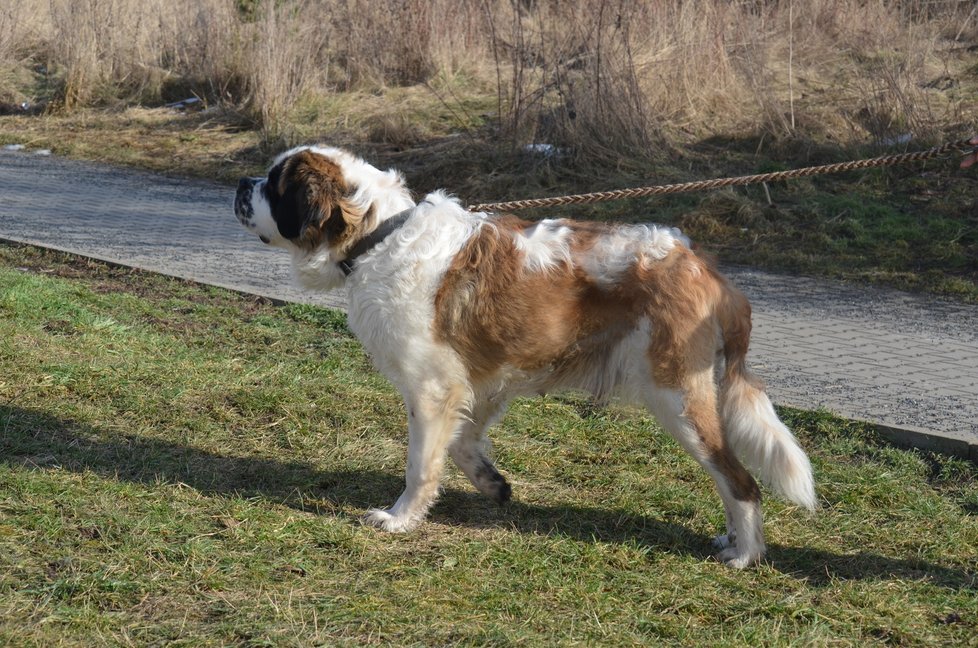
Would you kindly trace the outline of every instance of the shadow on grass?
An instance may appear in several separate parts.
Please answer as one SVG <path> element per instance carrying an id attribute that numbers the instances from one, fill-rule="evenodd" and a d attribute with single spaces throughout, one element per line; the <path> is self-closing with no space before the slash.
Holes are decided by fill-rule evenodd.
<path id="1" fill-rule="evenodd" d="M 363 509 L 392 502 L 403 488 L 403 475 L 377 470 L 321 470 L 308 463 L 251 457 L 235 457 L 159 440 L 119 435 L 32 410 L 11 406 L 0 406 L 0 462 L 41 471 L 53 467 L 77 472 L 90 471 L 103 476 L 152 486 L 161 483 L 183 483 L 206 493 L 264 497 L 301 510 L 308 510 L 310 498 L 320 498 L 344 506 Z M 563 535 L 580 541 L 596 541 L 634 544 L 654 551 L 676 553 L 706 560 L 712 555 L 709 538 L 676 523 L 602 508 L 563 505 L 549 506 L 512 502 L 501 509 L 474 492 L 448 489 L 432 513 L 432 520 L 466 526 L 507 526 L 522 533 Z M 921 560 L 893 558 L 869 552 L 846 556 L 822 550 L 771 545 L 767 557 L 774 568 L 818 586 L 834 580 L 898 578 L 929 581 L 936 585 L 963 590 L 978 589 L 978 578 L 966 570 L 938 565 Z"/>

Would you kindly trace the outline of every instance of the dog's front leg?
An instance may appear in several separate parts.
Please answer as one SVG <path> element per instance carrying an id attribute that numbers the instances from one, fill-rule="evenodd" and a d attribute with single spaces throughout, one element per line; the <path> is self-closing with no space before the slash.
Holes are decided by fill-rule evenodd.
<path id="1" fill-rule="evenodd" d="M 439 483 L 447 449 L 461 423 L 467 390 L 459 386 L 447 387 L 428 384 L 418 394 L 405 397 L 408 414 L 408 429 L 409 435 L 405 490 L 390 509 L 371 509 L 366 515 L 363 522 L 390 532 L 407 532 L 417 527 L 425 518 L 438 493 Z"/>

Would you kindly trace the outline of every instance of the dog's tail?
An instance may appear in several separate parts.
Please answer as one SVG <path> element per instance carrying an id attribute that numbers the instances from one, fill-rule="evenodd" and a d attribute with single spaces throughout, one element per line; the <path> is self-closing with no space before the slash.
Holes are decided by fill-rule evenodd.
<path id="1" fill-rule="evenodd" d="M 745 296 L 727 283 L 718 309 L 723 333 L 723 348 L 726 364 L 721 386 L 720 407 L 727 440 L 736 456 L 777 493 L 791 501 L 810 510 L 816 509 L 817 504 L 811 466 L 808 458 L 790 431 L 779 419 L 760 381 L 745 366 L 751 326 L 750 306 Z"/>

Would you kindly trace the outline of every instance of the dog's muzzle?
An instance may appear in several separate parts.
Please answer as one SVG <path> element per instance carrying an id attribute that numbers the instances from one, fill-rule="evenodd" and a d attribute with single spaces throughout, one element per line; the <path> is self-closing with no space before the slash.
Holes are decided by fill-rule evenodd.
<path id="1" fill-rule="evenodd" d="M 237 217 L 242 224 L 246 226 L 252 226 L 251 221 L 254 215 L 252 203 L 253 188 L 258 180 L 251 178 L 240 178 L 235 197 L 234 210 Z"/>
<path id="2" fill-rule="evenodd" d="M 261 179 L 243 177 L 239 181 L 235 197 L 234 209 L 236 217 L 246 228 L 254 230 L 256 226 L 253 221 L 254 213 L 254 209 L 252 201 L 255 185 L 259 183 Z M 269 243 L 269 240 L 263 236 L 258 237 L 265 243 Z"/>

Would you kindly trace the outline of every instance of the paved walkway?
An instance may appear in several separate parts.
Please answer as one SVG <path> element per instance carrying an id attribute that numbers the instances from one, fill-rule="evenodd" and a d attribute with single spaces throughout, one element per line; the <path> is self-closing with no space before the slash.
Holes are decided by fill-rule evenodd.
<path id="1" fill-rule="evenodd" d="M 775 403 L 809 409 L 824 408 L 842 416 L 874 422 L 898 441 L 978 458 L 978 308 L 891 290 L 786 276 L 739 268 L 723 269 L 746 292 L 754 307 L 754 336 L 749 360 L 765 380 Z M 0 150 L 0 238 L 40 245 L 273 298 L 342 307 L 344 299 L 339 294 L 319 295 L 303 292 L 290 285 L 287 254 L 267 248 L 241 228 L 231 211 L 234 188 L 209 182 L 167 178 L 143 172 Z"/>

